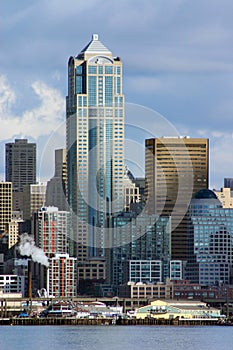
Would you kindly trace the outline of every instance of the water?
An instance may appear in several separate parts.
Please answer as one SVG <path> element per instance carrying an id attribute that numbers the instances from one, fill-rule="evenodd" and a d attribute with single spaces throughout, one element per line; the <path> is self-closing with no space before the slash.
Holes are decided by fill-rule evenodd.
<path id="1" fill-rule="evenodd" d="M 0 350 L 51 350 L 55 349 L 60 350 L 142 350 L 211 350 L 233 350 L 233 327 L 207 326 L 195 327 L 153 326 L 0 326 Z"/>

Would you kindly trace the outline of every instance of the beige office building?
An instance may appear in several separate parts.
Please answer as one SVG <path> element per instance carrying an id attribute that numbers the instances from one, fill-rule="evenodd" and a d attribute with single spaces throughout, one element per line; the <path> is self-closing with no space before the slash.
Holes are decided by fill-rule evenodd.
<path id="1" fill-rule="evenodd" d="M 46 197 L 46 188 L 47 184 L 46 182 L 42 182 L 37 184 L 32 184 L 24 186 L 23 193 L 23 219 L 26 220 L 31 220 L 32 214 L 37 211 L 42 207 L 44 206 Z"/>
<path id="2" fill-rule="evenodd" d="M 221 188 L 221 190 L 213 190 L 216 195 L 222 204 L 223 208 L 233 208 L 233 190 L 232 192 L 230 188 Z"/>
<path id="3" fill-rule="evenodd" d="M 12 217 L 12 183 L 10 182 L 0 182 L 0 231 L 7 232 L 8 230 L 8 225 L 11 221 Z"/>
<path id="4" fill-rule="evenodd" d="M 193 194 L 199 190 L 204 188 L 208 188 L 208 174 L 209 152 L 208 139 L 202 138 L 176 137 L 161 137 L 161 138 L 146 139 L 146 164 L 145 168 L 146 176 L 146 197 L 147 201 L 146 208 L 147 212 L 152 214 L 172 216 L 172 230 L 171 249 L 172 259 L 179 259 L 186 260 L 188 248 L 187 243 L 187 233 L 185 215 L 189 204 Z"/>

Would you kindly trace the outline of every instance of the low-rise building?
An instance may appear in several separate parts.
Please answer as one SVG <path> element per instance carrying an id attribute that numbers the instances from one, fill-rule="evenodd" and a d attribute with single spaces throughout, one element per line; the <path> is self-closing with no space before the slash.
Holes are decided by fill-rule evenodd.
<path id="1" fill-rule="evenodd" d="M 194 319 L 198 320 L 199 319 L 206 319 L 215 321 L 223 317 L 220 310 L 215 308 L 210 307 L 205 303 L 201 302 L 183 301 L 166 301 L 156 300 L 147 305 L 137 309 L 136 316 L 137 319 L 144 319 L 147 317 L 155 318 L 172 319 L 176 318 L 183 319 L 187 319 L 189 320 Z"/>

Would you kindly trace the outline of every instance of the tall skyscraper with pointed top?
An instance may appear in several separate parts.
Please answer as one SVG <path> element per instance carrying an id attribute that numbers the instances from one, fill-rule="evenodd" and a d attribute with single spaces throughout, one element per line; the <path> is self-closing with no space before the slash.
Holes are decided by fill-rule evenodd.
<path id="1" fill-rule="evenodd" d="M 77 56 L 69 58 L 68 67 L 68 95 L 66 101 L 66 126 L 67 160 L 67 197 L 71 212 L 73 227 L 70 236 L 70 253 L 78 258 L 79 263 L 94 259 L 104 258 L 105 254 L 104 249 L 107 245 L 109 221 L 112 213 L 115 213 L 123 209 L 123 196 L 124 158 L 124 97 L 122 91 L 122 63 L 120 57 L 113 57 L 111 51 L 105 47 L 99 39 L 98 35 L 94 34 L 91 40 Z"/>

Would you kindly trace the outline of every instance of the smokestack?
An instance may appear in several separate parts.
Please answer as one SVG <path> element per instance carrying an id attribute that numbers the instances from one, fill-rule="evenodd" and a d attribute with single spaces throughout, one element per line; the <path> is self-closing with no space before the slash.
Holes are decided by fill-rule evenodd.
<path id="1" fill-rule="evenodd" d="M 49 267 L 47 267 L 47 296 L 49 297 L 50 294 L 49 289 Z"/>
<path id="2" fill-rule="evenodd" d="M 32 298 L 32 261 L 30 260 L 28 260 L 28 291 L 27 295 L 28 293 L 28 298 Z"/>

